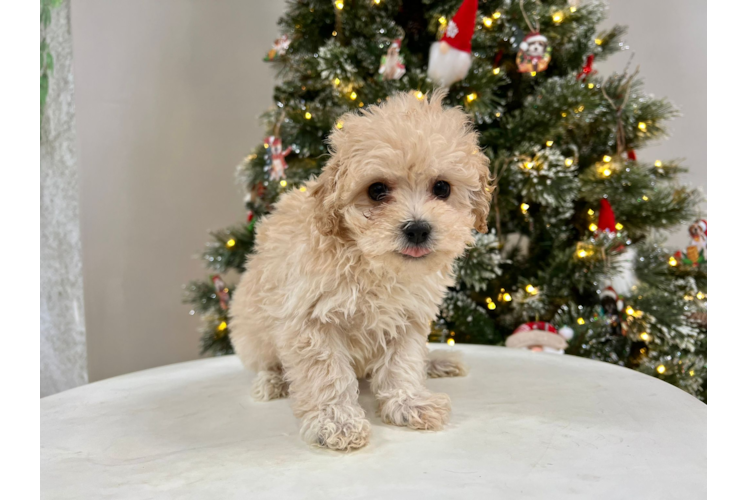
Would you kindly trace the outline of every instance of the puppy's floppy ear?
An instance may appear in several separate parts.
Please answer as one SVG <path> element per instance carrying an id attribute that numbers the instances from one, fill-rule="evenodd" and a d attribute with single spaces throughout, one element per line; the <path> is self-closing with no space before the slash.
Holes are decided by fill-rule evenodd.
<path id="1" fill-rule="evenodd" d="M 340 233 L 340 212 L 338 207 L 337 196 L 338 178 L 340 170 L 340 163 L 334 154 L 323 170 L 317 180 L 317 184 L 311 189 L 311 195 L 315 200 L 313 219 L 318 230 L 322 235 L 329 236 Z"/>
<path id="2" fill-rule="evenodd" d="M 479 190 L 471 192 L 471 196 L 473 207 L 472 212 L 475 217 L 475 221 L 474 226 L 477 231 L 484 233 L 488 232 L 487 221 L 492 199 L 492 195 L 494 188 L 488 166 L 490 160 L 481 152 L 479 151 L 472 155 L 474 166 L 478 173 L 479 183 Z"/>

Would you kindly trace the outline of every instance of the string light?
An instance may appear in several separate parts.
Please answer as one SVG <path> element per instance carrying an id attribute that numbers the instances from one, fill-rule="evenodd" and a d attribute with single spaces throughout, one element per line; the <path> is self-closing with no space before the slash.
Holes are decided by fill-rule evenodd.
<path id="1" fill-rule="evenodd" d="M 307 188 L 305 186 L 301 186 L 299 189 L 300 193 L 301 191 L 302 193 L 307 191 Z"/>
<path id="2" fill-rule="evenodd" d="M 527 169 L 529 170 L 533 168 L 534 167 L 534 163 L 530 161 L 529 162 L 525 162 L 523 166 Z"/>
<path id="3" fill-rule="evenodd" d="M 577 254 L 579 258 L 585 258 L 587 255 L 587 251 L 584 249 L 580 249 Z"/>
<path id="4" fill-rule="evenodd" d="M 602 45 L 603 41 L 602 39 L 598 38 L 597 38 L 594 40 L 596 45 Z"/>
<path id="5" fill-rule="evenodd" d="M 640 334 L 640 338 L 645 342 L 649 340 L 650 338 L 649 334 L 645 332 L 643 332 Z"/>
<path id="6" fill-rule="evenodd" d="M 235 239 L 232 238 L 227 241 L 226 242 L 225 244 L 227 248 L 233 248 L 236 244 L 236 243 Z"/>
<path id="7" fill-rule="evenodd" d="M 612 171 L 609 169 L 607 168 L 603 170 L 603 176 L 607 177 L 611 175 Z"/>
<path id="8" fill-rule="evenodd" d="M 375 5 L 379 5 L 381 1 L 382 0 L 373 0 Z"/>
<path id="9" fill-rule="evenodd" d="M 338 0 L 335 5 L 336 5 L 337 9 L 342 10 L 344 7 L 344 2 L 340 0 Z"/>
<path id="10" fill-rule="evenodd" d="M 336 124 L 336 128 L 338 129 L 342 129 L 344 124 L 343 125 L 343 121 L 338 121 Z"/>
<path id="11" fill-rule="evenodd" d="M 415 95 L 418 100 L 422 100 L 424 97 L 424 96 L 423 92 L 419 91 L 417 91 Z"/>
<path id="12" fill-rule="evenodd" d="M 641 131 L 646 132 L 647 130 L 647 124 L 644 122 L 639 122 L 638 125 L 638 127 Z"/>
<path id="13" fill-rule="evenodd" d="M 483 23 L 486 27 L 490 27 L 493 23 L 493 22 L 492 18 L 488 17 L 484 17 L 482 21 L 483 21 Z"/>
<path id="14" fill-rule="evenodd" d="M 502 294 L 502 300 L 505 302 L 510 302 L 512 301 L 512 297 L 509 292 Z"/>
<path id="15" fill-rule="evenodd" d="M 689 376 L 693 377 L 694 375 L 695 377 L 695 370 L 691 369 L 689 372 Z"/>
<path id="16" fill-rule="evenodd" d="M 500 11 L 497 11 L 492 14 L 493 19 L 499 19 L 501 16 L 502 15 Z"/>
<path id="17" fill-rule="evenodd" d="M 524 203 L 523 202 L 520 206 L 521 210 L 523 214 L 526 214 L 528 210 L 530 207 L 528 204 Z"/>
<path id="18" fill-rule="evenodd" d="M 580 316 L 577 320 L 577 322 L 579 325 L 583 325 L 585 324 L 585 320 L 581 317 Z"/>
<path id="19" fill-rule="evenodd" d="M 573 165 L 573 159 L 571 158 L 566 158 L 564 163 L 566 167 L 569 167 Z"/>
<path id="20" fill-rule="evenodd" d="M 608 155 L 605 155 L 603 158 L 603 162 L 608 163 L 612 161 L 612 157 Z"/>
<path id="21" fill-rule="evenodd" d="M 471 93 L 466 96 L 467 101 L 470 102 L 471 102 L 477 99 L 477 94 L 475 93 Z"/>
<path id="22" fill-rule="evenodd" d="M 706 295 L 699 291 L 696 295 L 696 298 L 700 300 L 704 300 L 706 297 Z"/>
<path id="23" fill-rule="evenodd" d="M 561 112 L 561 116 L 565 118 L 566 116 L 567 118 L 567 113 L 565 112 Z"/>
<path id="24" fill-rule="evenodd" d="M 498 75 L 500 73 L 500 69 L 501 68 L 497 67 L 492 70 L 492 71 L 494 75 Z"/>
<path id="25" fill-rule="evenodd" d="M 587 212 L 589 216 L 593 216 L 594 214 L 594 210 L 590 208 L 589 210 L 588 208 L 588 212 Z"/>
<path id="26" fill-rule="evenodd" d="M 306 112 L 305 115 L 304 115 L 307 120 L 310 120 L 312 118 L 312 114 L 310 112 Z"/>
<path id="27" fill-rule="evenodd" d="M 552 146 L 554 141 L 550 140 L 549 141 L 545 141 L 547 142 L 545 143 L 547 147 L 551 147 Z"/>
<path id="28" fill-rule="evenodd" d="M 669 265 L 673 267 L 677 266 L 677 260 L 672 256 L 671 256 L 668 261 Z"/>
<path id="29" fill-rule="evenodd" d="M 489 310 L 495 310 L 496 308 L 496 304 L 493 302 L 489 302 L 487 306 Z"/>
<path id="30" fill-rule="evenodd" d="M 447 24 L 447 19 L 443 16 L 438 19 L 440 20 L 438 20 L 441 25 L 443 25 Z"/>
<path id="31" fill-rule="evenodd" d="M 525 290 L 532 295 L 536 295 L 538 292 L 538 291 L 533 285 L 529 284 L 525 287 Z"/>
<path id="32" fill-rule="evenodd" d="M 500 112 L 496 112 L 495 115 L 497 118 L 501 116 L 501 113 Z"/>
<path id="33" fill-rule="evenodd" d="M 351 100 L 355 100 L 357 97 L 357 93 L 354 91 L 352 91 L 349 96 Z"/>
<path id="34" fill-rule="evenodd" d="M 453 338 L 449 338 L 447 341 L 447 344 L 450 346 L 454 346 L 455 344 L 455 340 Z"/>
<path id="35" fill-rule="evenodd" d="M 588 87 L 589 89 L 593 89 L 595 86 L 595 84 L 593 83 L 588 83 Z"/>
<path id="36" fill-rule="evenodd" d="M 662 168 L 663 165 L 662 162 L 663 161 L 657 160 L 654 162 L 654 166 L 658 168 Z"/>
<path id="37" fill-rule="evenodd" d="M 615 225 L 615 229 L 618 231 L 619 231 L 623 230 L 624 226 L 620 223 L 616 223 Z"/>
<path id="38" fill-rule="evenodd" d="M 552 16 L 554 23 L 559 24 L 563 21 L 564 17 L 563 13 L 559 11 L 559 12 L 554 13 Z"/>
<path id="39" fill-rule="evenodd" d="M 693 301 L 694 299 L 694 297 L 690 295 L 686 295 L 682 298 L 687 301 Z"/>
<path id="40" fill-rule="evenodd" d="M 361 107 L 365 106 L 363 105 L 365 104 L 361 101 L 358 106 Z"/>
<path id="41" fill-rule="evenodd" d="M 574 6 L 570 6 L 569 9 L 571 13 L 575 13 L 577 9 L 578 8 Z"/>
<path id="42" fill-rule="evenodd" d="M 650 199 L 645 195 L 643 197 L 642 195 L 642 200 L 646 202 L 647 201 Z"/>
<path id="43" fill-rule="evenodd" d="M 222 331 L 226 330 L 228 325 L 227 325 L 226 321 L 222 321 L 217 327 L 217 330 L 222 332 Z"/>
<path id="44" fill-rule="evenodd" d="M 529 74 L 533 77 L 535 77 L 537 73 L 534 71 L 533 71 Z"/>
<path id="45" fill-rule="evenodd" d="M 596 231 L 598 228 L 596 224 L 592 223 L 589 226 L 589 230 L 592 232 Z"/>
<path id="46" fill-rule="evenodd" d="M 269 146 L 269 145 L 266 141 L 263 145 L 266 150 Z"/>
<path id="47" fill-rule="evenodd" d="M 575 111 L 576 113 L 580 113 L 585 110 L 584 105 L 580 105 Z"/>
<path id="48" fill-rule="evenodd" d="M 337 86 L 339 86 L 341 82 L 341 80 L 340 79 L 336 77 L 334 81 L 334 85 Z"/>
<path id="49" fill-rule="evenodd" d="M 280 186 L 282 187 L 286 187 L 287 185 L 287 181 L 285 179 L 281 179 L 283 180 L 280 180 Z"/>
<path id="50" fill-rule="evenodd" d="M 657 366 L 656 370 L 659 374 L 663 374 L 666 372 L 666 368 L 665 366 L 661 364 L 662 365 Z"/>
<path id="51" fill-rule="evenodd" d="M 332 33 L 332 36 L 335 37 L 337 36 L 337 31 L 334 30 Z"/>

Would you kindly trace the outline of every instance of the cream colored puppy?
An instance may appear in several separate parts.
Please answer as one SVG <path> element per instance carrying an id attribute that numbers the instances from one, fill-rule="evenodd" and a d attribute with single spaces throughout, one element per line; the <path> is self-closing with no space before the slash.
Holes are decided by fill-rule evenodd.
<path id="1" fill-rule="evenodd" d="M 342 116 L 343 128 L 334 130 L 330 139 L 331 157 L 318 179 L 308 182 L 306 191 L 295 190 L 281 197 L 274 212 L 257 225 L 256 253 L 249 256 L 247 268 L 234 294 L 231 309 L 231 341 L 244 366 L 257 373 L 252 396 L 262 401 L 291 395 L 293 411 L 301 421 L 301 437 L 312 444 L 338 450 L 358 448 L 367 444 L 371 428 L 358 401 L 358 378 L 369 377 L 383 422 L 418 429 L 440 429 L 449 420 L 450 397 L 426 390 L 427 336 L 447 287 L 453 283 L 452 263 L 473 240 L 472 228 L 485 232 L 490 200 L 488 158 L 479 151 L 478 138 L 465 113 L 458 108 L 442 109 L 443 93 L 437 92 L 427 101 L 404 93 L 392 97 L 380 106 Z M 459 368 L 442 359 L 431 365 L 435 376 L 457 374 Z"/>

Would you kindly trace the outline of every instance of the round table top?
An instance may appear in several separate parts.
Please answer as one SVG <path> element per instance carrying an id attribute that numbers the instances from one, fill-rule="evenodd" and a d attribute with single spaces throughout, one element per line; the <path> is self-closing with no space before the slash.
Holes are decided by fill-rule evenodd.
<path id="1" fill-rule="evenodd" d="M 250 399 L 251 375 L 234 356 L 206 359 L 156 368 L 86 385 L 41 400 L 41 489 L 43 498 L 79 498 L 280 499 L 468 498 L 567 499 L 693 499 L 706 497 L 706 406 L 686 393 L 659 380 L 628 369 L 576 357 L 495 347 L 462 345 L 454 348 L 463 351 L 470 373 L 467 377 L 428 380 L 427 385 L 432 391 L 448 393 L 452 400 L 452 420 L 443 432 L 422 432 L 383 424 L 375 412 L 376 404 L 366 382 L 361 382 L 361 403 L 373 425 L 370 444 L 361 450 L 345 453 L 312 448 L 302 442 L 287 399 L 261 404 Z"/>

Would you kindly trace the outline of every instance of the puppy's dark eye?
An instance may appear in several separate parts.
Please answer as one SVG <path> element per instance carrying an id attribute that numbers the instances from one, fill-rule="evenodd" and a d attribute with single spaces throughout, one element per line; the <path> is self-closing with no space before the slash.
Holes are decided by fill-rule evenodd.
<path id="1" fill-rule="evenodd" d="M 383 201 L 389 192 L 388 187 L 384 183 L 378 182 L 369 186 L 368 191 L 368 196 L 374 201 Z"/>
<path id="2" fill-rule="evenodd" d="M 451 190 L 450 184 L 445 181 L 440 180 L 435 183 L 432 189 L 433 194 L 440 199 L 446 199 L 450 196 Z"/>

